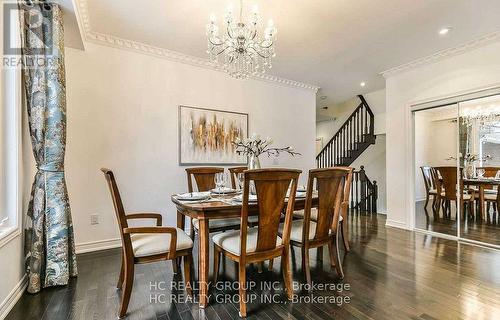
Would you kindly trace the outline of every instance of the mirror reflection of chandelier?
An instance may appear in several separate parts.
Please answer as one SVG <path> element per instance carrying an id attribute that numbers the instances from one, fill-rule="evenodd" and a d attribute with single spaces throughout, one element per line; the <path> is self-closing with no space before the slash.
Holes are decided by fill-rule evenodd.
<path id="1" fill-rule="evenodd" d="M 472 126 L 475 124 L 481 126 L 497 125 L 500 121 L 500 105 L 491 104 L 493 105 L 482 105 L 472 108 L 466 108 L 461 111 L 461 116 L 464 124 L 468 126 Z"/>
<path id="2" fill-rule="evenodd" d="M 210 59 L 218 64 L 231 76 L 240 79 L 245 79 L 252 75 L 260 73 L 264 73 L 266 68 L 272 68 L 271 58 L 275 57 L 274 44 L 276 37 L 277 30 L 272 20 L 269 20 L 268 24 L 264 31 L 263 35 L 259 35 L 258 29 L 259 23 L 259 14 L 256 6 L 247 23 L 243 22 L 243 5 L 242 0 L 240 2 L 240 12 L 238 21 L 233 20 L 232 9 L 229 8 L 224 18 L 224 30 L 219 35 L 219 28 L 216 24 L 215 15 L 211 15 L 210 21 L 207 25 L 208 53 Z"/>

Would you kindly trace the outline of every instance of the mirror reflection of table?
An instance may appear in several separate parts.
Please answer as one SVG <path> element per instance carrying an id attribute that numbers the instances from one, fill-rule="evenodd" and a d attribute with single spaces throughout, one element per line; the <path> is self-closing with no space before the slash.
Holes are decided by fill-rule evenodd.
<path id="1" fill-rule="evenodd" d="M 470 186 L 474 186 L 478 187 L 479 191 L 479 211 L 483 220 L 485 219 L 485 212 L 484 199 L 485 201 L 484 193 L 485 187 L 487 187 L 500 186 L 500 179 L 494 178 L 464 178 L 463 181 L 464 185 Z"/>

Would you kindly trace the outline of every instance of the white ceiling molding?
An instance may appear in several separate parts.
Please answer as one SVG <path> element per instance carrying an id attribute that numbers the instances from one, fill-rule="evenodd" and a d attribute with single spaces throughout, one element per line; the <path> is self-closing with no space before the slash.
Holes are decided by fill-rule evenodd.
<path id="1" fill-rule="evenodd" d="M 80 20 L 83 25 L 83 29 L 86 41 L 117 48 L 154 56 L 168 60 L 213 70 L 226 73 L 226 72 L 208 59 L 201 58 L 189 55 L 159 47 L 153 46 L 143 43 L 93 31 L 91 29 L 89 14 L 86 0 L 75 0 L 78 4 L 78 13 L 80 16 Z M 274 83 L 285 86 L 311 90 L 317 93 L 321 87 L 268 74 L 260 74 L 255 76 L 251 76 L 251 79 L 259 80 Z"/>
<path id="2" fill-rule="evenodd" d="M 387 78 L 405 71 L 421 66 L 434 63 L 444 59 L 464 53 L 492 43 L 500 40 L 500 33 L 499 31 L 491 33 L 466 43 L 456 47 L 447 49 L 437 52 L 433 54 L 393 68 L 387 70 L 380 73 L 383 77 Z"/>

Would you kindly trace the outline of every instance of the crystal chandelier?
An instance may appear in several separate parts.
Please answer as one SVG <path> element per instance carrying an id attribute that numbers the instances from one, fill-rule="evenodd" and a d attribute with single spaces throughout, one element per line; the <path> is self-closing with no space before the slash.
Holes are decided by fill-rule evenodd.
<path id="1" fill-rule="evenodd" d="M 476 124 L 482 126 L 497 125 L 500 121 L 500 105 L 490 105 L 489 107 L 485 106 L 481 106 L 474 108 L 469 108 L 464 110 L 461 116 L 464 124 L 470 127 Z"/>
<path id="2" fill-rule="evenodd" d="M 276 37 L 277 30 L 272 20 L 269 20 L 268 24 L 264 31 L 263 36 L 258 34 L 259 17 L 257 7 L 255 7 L 248 23 L 243 22 L 243 5 L 242 0 L 240 0 L 240 12 L 238 21 L 234 21 L 231 8 L 228 10 L 224 18 L 225 28 L 221 36 L 219 33 L 219 28 L 216 24 L 215 15 L 211 15 L 210 21 L 207 25 L 208 53 L 210 60 L 220 65 L 230 76 L 240 79 L 245 79 L 252 75 L 260 73 L 264 73 L 266 68 L 272 68 L 271 58 L 275 57 L 274 44 Z"/>

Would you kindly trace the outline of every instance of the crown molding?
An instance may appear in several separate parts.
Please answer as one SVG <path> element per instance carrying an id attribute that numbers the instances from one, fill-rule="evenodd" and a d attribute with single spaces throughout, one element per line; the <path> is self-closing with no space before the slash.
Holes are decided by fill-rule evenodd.
<path id="1" fill-rule="evenodd" d="M 500 31 L 496 31 L 498 32 L 491 33 L 458 46 L 440 51 L 425 57 L 414 60 L 414 61 L 397 66 L 382 72 L 380 74 L 386 78 L 417 67 L 437 62 L 447 58 L 461 54 L 495 42 L 500 40 Z"/>
<path id="2" fill-rule="evenodd" d="M 172 61 L 217 71 L 226 73 L 223 69 L 208 59 L 193 56 L 155 46 L 94 31 L 92 32 L 87 4 L 87 0 L 74 0 L 78 2 L 78 12 L 83 28 L 85 41 L 131 51 L 138 53 L 145 54 Z M 264 73 L 249 77 L 252 79 L 273 83 L 280 85 L 315 91 L 316 94 L 321 87 L 315 85 L 288 79 Z"/>

